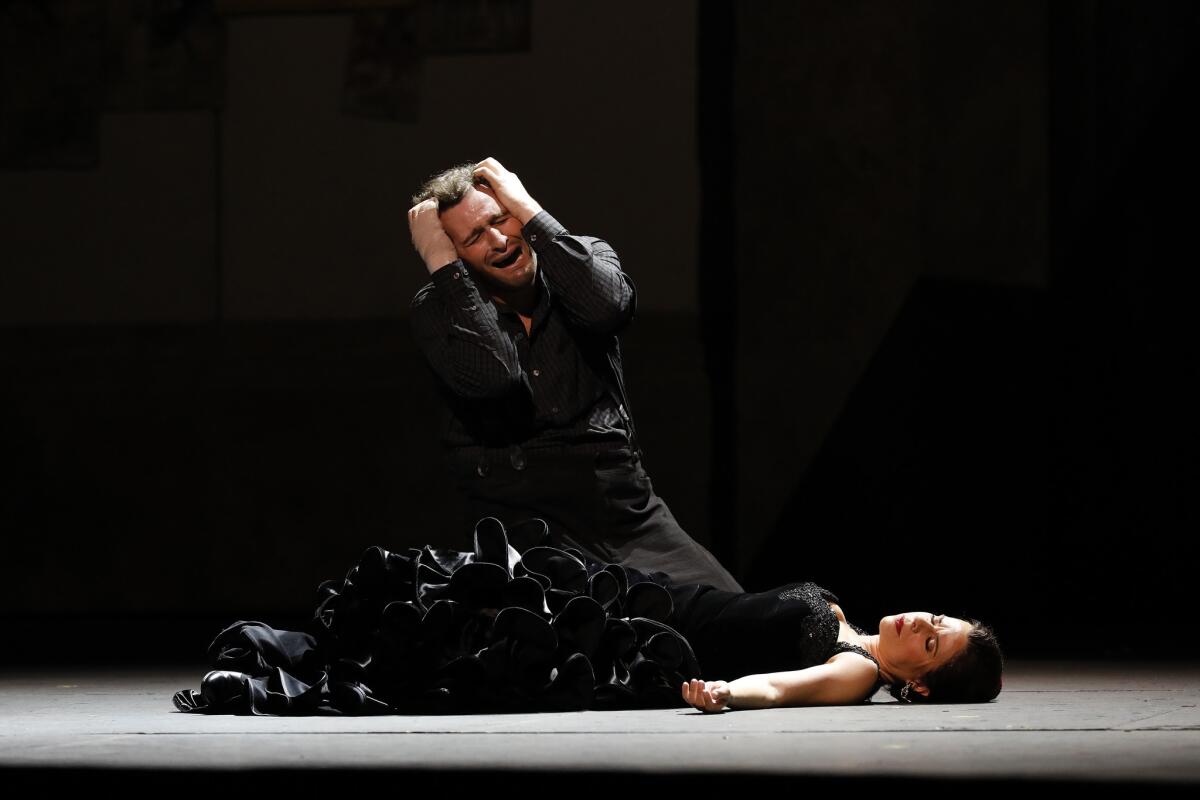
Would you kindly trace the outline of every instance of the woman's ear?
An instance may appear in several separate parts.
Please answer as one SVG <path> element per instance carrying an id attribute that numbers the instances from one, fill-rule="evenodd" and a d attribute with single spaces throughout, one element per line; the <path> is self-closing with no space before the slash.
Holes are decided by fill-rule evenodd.
<path id="1" fill-rule="evenodd" d="M 923 683 L 920 679 L 917 679 L 912 682 L 913 686 L 912 691 L 919 693 L 927 698 L 929 695 L 929 689 L 927 685 Z"/>

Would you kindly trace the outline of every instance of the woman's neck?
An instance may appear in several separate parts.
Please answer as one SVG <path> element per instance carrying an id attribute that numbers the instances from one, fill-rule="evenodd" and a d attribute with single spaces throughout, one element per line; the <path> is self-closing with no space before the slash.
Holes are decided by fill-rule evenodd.
<path id="1" fill-rule="evenodd" d="M 876 661 L 880 666 L 881 675 L 890 681 L 890 677 L 884 674 L 884 670 L 883 663 L 880 657 L 879 648 L 879 635 L 862 635 L 852 632 L 856 640 L 853 644 L 856 644 L 868 652 Z"/>

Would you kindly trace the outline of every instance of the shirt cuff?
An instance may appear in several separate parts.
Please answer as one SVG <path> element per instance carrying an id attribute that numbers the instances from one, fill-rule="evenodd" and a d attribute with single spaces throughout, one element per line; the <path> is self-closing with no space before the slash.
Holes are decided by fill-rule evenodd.
<path id="1" fill-rule="evenodd" d="M 432 274 L 431 278 L 436 290 L 443 295 L 456 291 L 464 285 L 464 279 L 468 278 L 468 270 L 460 258 L 437 270 Z"/>
<path id="2" fill-rule="evenodd" d="M 555 237 L 567 233 L 566 228 L 562 225 L 546 211 L 542 210 L 524 225 L 521 233 L 535 251 L 540 252 L 543 247 L 549 246 Z"/>

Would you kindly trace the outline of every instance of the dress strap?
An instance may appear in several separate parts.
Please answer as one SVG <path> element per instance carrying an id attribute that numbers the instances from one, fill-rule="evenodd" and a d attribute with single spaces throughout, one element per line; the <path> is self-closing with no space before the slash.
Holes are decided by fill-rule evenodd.
<path id="1" fill-rule="evenodd" d="M 837 641 L 832 648 L 833 653 L 844 652 L 853 652 L 869 659 L 876 665 L 877 674 L 876 681 L 863 701 L 869 700 L 886 682 L 880 671 L 878 660 L 865 649 L 851 643 L 842 641 Z M 852 625 L 861 635 L 862 630 Z"/>
<path id="2" fill-rule="evenodd" d="M 877 659 L 866 650 L 849 642 L 839 641 L 835 643 L 833 650 L 838 652 L 851 651 L 866 657 L 876 664 L 877 671 L 879 667 Z"/>

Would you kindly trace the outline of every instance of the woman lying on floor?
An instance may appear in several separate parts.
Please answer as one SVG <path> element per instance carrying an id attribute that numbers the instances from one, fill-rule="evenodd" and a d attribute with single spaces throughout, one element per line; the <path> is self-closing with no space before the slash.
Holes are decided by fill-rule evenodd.
<path id="1" fill-rule="evenodd" d="M 174 706 L 185 712 L 270 715 L 479 713 L 695 706 L 705 711 L 779 706 L 860 703 L 885 684 L 900 701 L 986 702 L 1000 693 L 1003 659 L 992 632 L 979 622 L 919 611 L 882 618 L 876 635 L 848 623 L 835 595 L 811 582 L 792 582 L 766 592 L 731 592 L 700 584 L 674 584 L 668 575 L 599 562 L 571 547 L 556 547 L 544 521 L 535 518 L 508 529 L 490 516 L 476 525 L 473 553 L 428 546 L 399 553 L 371 546 L 342 580 L 321 583 L 316 611 L 303 631 L 280 630 L 256 621 L 238 621 L 220 632 L 207 649 L 210 667 L 199 689 L 176 692 Z"/>
<path id="2" fill-rule="evenodd" d="M 926 612 L 909 612 L 880 619 L 878 635 L 868 635 L 848 621 L 836 602 L 830 606 L 839 623 L 839 636 L 834 654 L 823 663 L 802 668 L 764 674 L 748 674 L 731 681 L 692 679 L 681 684 L 682 700 L 703 711 L 809 705 L 832 705 L 854 703 L 869 699 L 881 685 L 887 685 L 891 694 L 902 702 L 985 702 L 997 696 L 1001 688 L 1003 659 L 992 631 L 977 621 Z"/>

